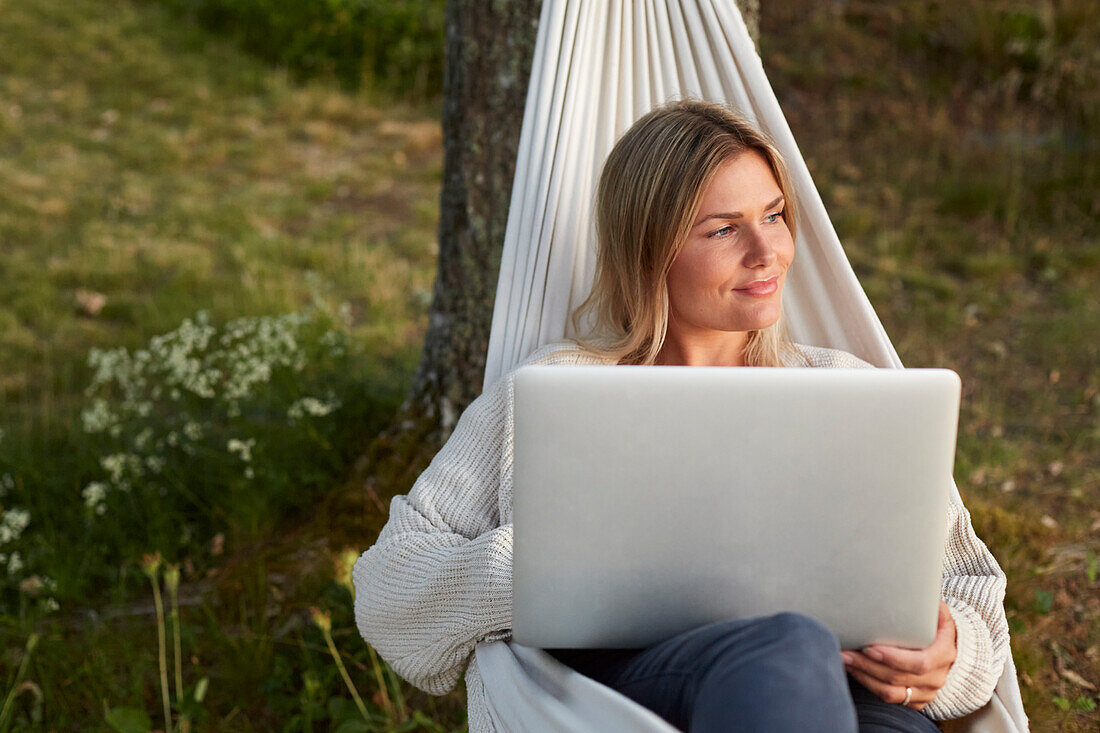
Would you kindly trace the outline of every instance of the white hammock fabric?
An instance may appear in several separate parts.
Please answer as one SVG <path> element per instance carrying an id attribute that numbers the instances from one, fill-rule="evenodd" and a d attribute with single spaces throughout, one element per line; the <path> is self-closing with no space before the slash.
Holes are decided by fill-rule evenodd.
<path id="1" fill-rule="evenodd" d="M 491 329 L 484 383 L 487 387 L 542 344 L 573 335 L 568 316 L 590 291 L 594 273 L 596 236 L 591 208 L 599 172 L 616 139 L 641 115 L 671 99 L 689 96 L 732 105 L 770 133 L 787 161 L 802 209 L 794 258 L 782 297 L 792 339 L 798 342 L 846 350 L 881 368 L 903 368 L 899 357 L 852 270 L 768 80 L 755 47 L 734 0 L 543 0 L 522 128 Z M 494 725 L 502 731 L 615 731 L 670 732 L 675 730 L 658 716 L 623 695 L 572 670 L 543 651 L 498 640 L 477 645 L 475 652 Z M 990 703 L 977 712 L 944 727 L 972 733 L 1017 733 L 1028 729 L 1011 655 Z"/>

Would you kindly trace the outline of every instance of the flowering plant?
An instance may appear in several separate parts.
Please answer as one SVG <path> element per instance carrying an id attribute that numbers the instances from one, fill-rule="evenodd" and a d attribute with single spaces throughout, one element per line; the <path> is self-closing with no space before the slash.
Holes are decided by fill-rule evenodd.
<path id="1" fill-rule="evenodd" d="M 350 399 L 355 410 L 347 419 L 354 420 L 371 396 L 364 394 L 349 335 L 350 315 L 345 304 L 336 318 L 312 308 L 304 313 L 240 318 L 218 328 L 203 310 L 171 332 L 151 338 L 147 347 L 131 352 L 124 348 L 90 350 L 87 363 L 94 373 L 85 393 L 90 402 L 81 415 L 83 430 L 96 442 L 102 474 L 83 485 L 82 498 L 90 521 L 114 523 L 125 532 L 143 534 L 145 543 L 169 553 L 193 540 L 226 528 L 252 534 L 266 530 L 285 510 L 302 505 L 332 481 L 345 464 L 346 430 L 339 419 Z"/>
<path id="2" fill-rule="evenodd" d="M 10 500 L 16 489 L 15 479 L 9 471 L 0 475 L 0 590 L 9 591 L 17 588 L 25 601 L 30 600 L 42 613 L 57 610 L 58 605 L 53 595 L 57 589 L 57 582 L 49 576 L 28 575 L 22 551 L 23 532 L 31 522 L 31 514 L 27 509 L 12 504 Z M 0 611 L 5 610 L 4 598 L 0 597 Z M 0 430 L 0 441 L 4 436 Z"/>

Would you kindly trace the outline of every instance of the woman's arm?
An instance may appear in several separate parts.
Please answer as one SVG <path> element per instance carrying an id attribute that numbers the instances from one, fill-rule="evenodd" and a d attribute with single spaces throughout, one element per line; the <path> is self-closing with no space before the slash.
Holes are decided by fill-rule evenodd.
<path id="1" fill-rule="evenodd" d="M 392 498 L 389 517 L 376 542 L 354 565 L 355 615 L 360 634 L 402 678 L 430 694 L 443 695 L 454 688 L 477 642 L 509 638 L 512 614 L 512 525 L 499 526 L 498 492 L 506 412 L 507 376 L 481 395 L 462 414 L 450 438 L 407 494 Z"/>

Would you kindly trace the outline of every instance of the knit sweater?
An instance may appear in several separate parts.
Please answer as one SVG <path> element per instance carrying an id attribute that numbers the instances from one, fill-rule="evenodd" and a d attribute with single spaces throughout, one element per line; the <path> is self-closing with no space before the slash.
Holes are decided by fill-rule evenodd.
<path id="1" fill-rule="evenodd" d="M 442 695 L 454 689 L 465 668 L 470 732 L 492 731 L 484 688 L 473 651 L 479 641 L 510 640 L 512 620 L 512 510 L 513 370 L 488 387 L 461 415 L 451 436 L 407 494 L 392 498 L 388 519 L 375 544 L 360 556 L 353 568 L 356 622 L 361 635 L 402 678 L 429 694 Z M 1006 577 L 983 542 L 975 536 L 967 509 L 954 499 L 950 501 L 941 593 L 957 627 L 957 656 L 937 697 L 922 710 L 934 721 L 960 717 L 989 702 L 1009 651 L 1008 627 L 1003 606 Z M 541 346 L 522 363 L 559 365 L 612 364 L 566 339 Z M 842 350 L 797 344 L 797 353 L 785 365 L 833 368 L 875 368 L 870 364 Z"/>

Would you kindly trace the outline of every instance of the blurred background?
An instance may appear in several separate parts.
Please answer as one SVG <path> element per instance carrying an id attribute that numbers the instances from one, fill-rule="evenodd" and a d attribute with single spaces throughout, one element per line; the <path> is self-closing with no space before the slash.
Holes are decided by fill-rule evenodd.
<path id="1" fill-rule="evenodd" d="M 444 0 L 0 0 L 0 696 L 0 730 L 463 730 L 465 691 L 434 698 L 403 684 L 358 636 L 351 612 L 350 563 L 374 541 L 392 494 L 406 492 L 432 453 L 397 421 L 423 348 L 439 250 L 445 9 Z M 1008 573 L 1007 610 L 1025 704 L 1035 731 L 1097 731 L 1100 676 L 1100 438 L 1098 172 L 1100 5 L 1088 0 L 839 1 L 760 0 L 758 45 L 767 72 L 854 268 L 907 367 L 952 367 L 964 386 L 955 477 L 976 529 Z"/>

